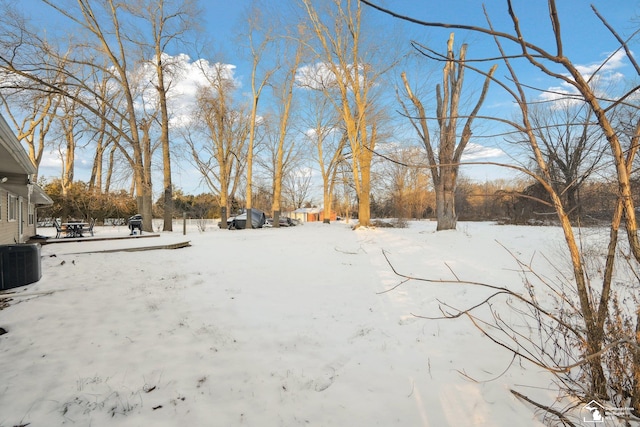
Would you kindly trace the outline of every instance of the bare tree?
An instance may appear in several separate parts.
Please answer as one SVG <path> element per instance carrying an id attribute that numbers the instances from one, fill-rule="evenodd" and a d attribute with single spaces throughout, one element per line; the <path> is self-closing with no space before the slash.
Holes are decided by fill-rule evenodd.
<path id="1" fill-rule="evenodd" d="M 1 91 L 0 100 L 5 108 L 6 112 L 16 131 L 17 138 L 27 145 L 29 156 L 38 171 L 46 145 L 53 149 L 52 144 L 47 143 L 47 136 L 56 118 L 57 110 L 62 98 L 56 91 L 38 90 L 38 85 L 29 78 L 11 72 L 9 67 L 0 67 L 1 82 L 0 87 Z M 25 68 L 36 68 L 40 73 L 39 78 L 51 85 L 65 79 L 63 70 L 69 65 L 67 57 L 70 51 L 57 55 L 51 55 L 50 50 L 54 49 L 53 42 L 36 36 L 29 24 L 9 3 L 4 3 L 0 15 L 0 27 L 4 28 L 0 35 L 0 47 L 8 52 L 14 49 L 12 61 L 22 63 L 20 58 L 22 51 L 28 52 L 29 58 Z M 46 66 L 50 63 L 56 65 Z"/>
<path id="2" fill-rule="evenodd" d="M 395 63 L 394 55 L 385 49 L 383 60 L 380 54 L 383 49 L 382 45 L 374 47 L 371 40 L 365 43 L 363 27 L 362 7 L 359 0 L 333 0 L 327 3 L 327 10 L 319 11 L 313 0 L 301 0 L 310 24 L 310 29 L 316 40 L 315 54 L 320 62 L 317 66 L 318 75 L 322 80 L 318 86 L 332 102 L 343 123 L 348 143 L 351 149 L 350 159 L 358 204 L 359 225 L 366 226 L 370 224 L 371 168 L 375 149 L 380 135 L 381 117 L 378 110 L 382 104 L 374 104 L 375 91 L 381 83 L 382 77 Z"/>
<path id="3" fill-rule="evenodd" d="M 96 64 L 91 65 L 99 72 L 112 74 L 116 77 L 113 81 L 118 83 L 118 89 L 122 91 L 125 101 L 125 109 L 121 113 L 125 119 L 127 132 L 119 132 L 131 149 L 130 159 L 135 179 L 135 188 L 137 193 L 138 207 L 144 218 L 143 227 L 144 231 L 152 231 L 151 219 L 152 209 L 151 177 L 145 173 L 143 148 L 139 130 L 136 106 L 136 89 L 133 83 L 131 74 L 132 70 L 129 66 L 132 52 L 127 47 L 128 35 L 124 33 L 122 18 L 123 8 L 112 0 L 108 0 L 101 9 L 84 2 L 79 2 L 77 8 L 67 8 L 58 3 L 47 0 L 42 0 L 55 10 L 85 30 L 92 38 L 87 44 L 93 51 L 107 57 L 111 67 L 97 68 Z M 86 82 L 76 80 L 74 84 L 91 93 L 95 93 L 92 87 L 86 87 Z M 84 58 L 79 58 L 74 61 L 78 63 L 84 62 Z M 97 113 L 95 107 L 91 106 L 92 112 Z"/>
<path id="4" fill-rule="evenodd" d="M 295 209 L 303 207 L 305 204 L 310 202 L 312 176 L 311 171 L 307 168 L 300 168 L 286 175 L 285 178 L 284 192 L 289 202 Z"/>
<path id="5" fill-rule="evenodd" d="M 326 96 L 325 92 L 317 88 L 313 84 L 304 86 L 305 95 L 304 102 L 306 106 L 303 113 L 304 117 L 302 121 L 305 127 L 304 133 L 306 139 L 315 149 L 315 159 L 322 178 L 323 190 L 324 223 L 330 223 L 331 213 L 333 206 L 333 199 L 339 162 L 344 161 L 344 150 L 348 140 L 346 133 L 340 126 L 340 119 L 331 101 Z"/>
<path id="6" fill-rule="evenodd" d="M 436 206 L 437 230 L 448 230 L 456 228 L 457 218 L 455 207 L 455 192 L 461 157 L 471 138 L 472 132 L 472 125 L 484 101 L 492 77 L 497 67 L 495 64 L 487 74 L 483 88 L 478 100 L 473 109 L 467 116 L 462 127 L 458 124 L 458 120 L 463 117 L 459 111 L 464 79 L 466 52 L 467 46 L 462 44 L 457 60 L 453 51 L 454 35 L 452 32 L 448 40 L 446 60 L 443 71 L 443 84 L 436 86 L 437 105 L 436 114 L 438 129 L 436 141 L 432 141 L 425 109 L 419 98 L 413 93 L 405 73 L 401 73 L 406 93 L 413 105 L 417 114 L 412 114 L 403 102 L 403 107 L 426 150 L 436 195 Z M 458 138 L 458 132 L 462 129 Z"/>
<path id="7" fill-rule="evenodd" d="M 291 130 L 290 121 L 292 113 L 294 90 L 296 83 L 296 74 L 303 57 L 304 47 L 303 32 L 299 31 L 294 37 L 286 36 L 280 40 L 285 48 L 284 59 L 287 63 L 280 68 L 285 71 L 278 84 L 274 84 L 274 90 L 279 108 L 278 118 L 279 123 L 277 135 L 277 143 L 274 151 L 273 168 L 273 199 L 272 210 L 274 227 L 279 227 L 279 221 L 281 210 L 283 179 L 287 165 L 292 159 L 294 143 L 290 142 L 287 148 L 286 143 Z M 288 57 L 286 50 L 294 42 L 294 52 Z"/>
<path id="8" fill-rule="evenodd" d="M 273 217 L 274 227 L 278 227 L 280 214 L 290 205 L 286 196 L 287 177 L 293 173 L 300 165 L 303 158 L 302 148 L 297 142 L 291 131 L 287 129 L 283 138 L 281 133 L 282 127 L 282 117 L 281 113 L 267 114 L 263 116 L 263 127 L 265 135 L 260 156 L 256 157 L 256 162 L 266 174 L 262 182 L 270 182 L 270 207 Z M 254 194 L 254 202 L 256 198 Z"/>
<path id="9" fill-rule="evenodd" d="M 228 74 L 226 67 L 222 64 L 216 64 L 212 67 L 202 70 L 210 86 L 200 88 L 197 98 L 195 116 L 197 118 L 196 127 L 201 127 L 200 132 L 205 135 L 207 143 L 200 145 L 196 142 L 197 138 L 187 135 L 186 141 L 190 148 L 192 157 L 205 182 L 211 191 L 219 197 L 221 210 L 222 224 L 226 223 L 227 215 L 230 211 L 230 203 L 240 184 L 240 179 L 246 164 L 246 148 L 250 127 L 248 111 L 233 102 L 233 92 L 236 88 L 234 82 Z"/>
<path id="10" fill-rule="evenodd" d="M 22 120 L 19 120 L 10 106 L 12 102 L 5 96 L 0 93 L 0 100 L 5 107 L 7 116 L 12 123 L 16 131 L 17 139 L 22 142 L 26 143 L 29 157 L 38 171 L 40 165 L 45 147 L 48 146 L 47 141 L 47 135 L 55 118 L 56 111 L 61 98 L 53 94 L 45 94 L 37 92 L 29 92 L 23 94 L 17 93 L 12 95 L 12 97 L 23 97 L 27 98 L 22 105 L 30 105 L 30 109 L 24 115 Z M 35 178 L 37 180 L 37 172 Z"/>
<path id="11" fill-rule="evenodd" d="M 576 106 L 572 99 L 561 99 L 554 102 L 545 108 L 540 105 L 536 105 L 531 108 L 531 121 L 540 144 L 540 149 L 547 162 L 551 179 L 557 193 L 565 197 L 567 212 L 572 216 L 580 219 L 581 205 L 579 198 L 581 186 L 596 171 L 602 160 L 606 147 L 598 126 L 594 123 L 592 111 L 584 104 Z M 528 144 L 528 138 L 523 141 L 518 139 L 513 142 Z"/>
<path id="12" fill-rule="evenodd" d="M 77 145 L 77 141 L 82 131 L 80 124 L 80 118 L 78 112 L 79 106 L 70 98 L 63 98 L 60 107 L 60 113 L 57 118 L 61 135 L 61 140 L 65 142 L 59 145 L 60 158 L 62 159 L 62 174 L 61 178 L 63 196 L 66 196 L 69 186 L 74 182 L 75 160 L 75 154 Z"/>
<path id="13" fill-rule="evenodd" d="M 144 57 L 149 57 L 149 62 L 153 64 L 155 75 L 153 82 L 157 97 L 157 107 L 159 111 L 160 141 L 162 149 L 164 206 L 163 231 L 172 231 L 173 207 L 171 168 L 171 150 L 169 134 L 169 127 L 170 116 L 168 106 L 168 96 L 174 73 L 174 65 L 166 51 L 173 45 L 179 44 L 183 36 L 194 26 L 197 10 L 196 5 L 193 1 L 159 0 L 138 0 L 133 2 L 127 2 L 126 6 L 132 15 L 138 18 L 142 23 L 142 28 L 150 28 L 150 35 L 141 34 L 137 36 L 138 44 L 147 52 L 143 53 Z"/>
<path id="14" fill-rule="evenodd" d="M 112 152 L 118 148 L 118 143 L 121 137 L 119 134 L 113 132 L 109 125 L 107 118 L 113 121 L 119 120 L 112 108 L 123 100 L 118 93 L 112 93 L 109 89 L 112 76 L 102 74 L 95 77 L 102 79 L 95 82 L 94 86 L 100 95 L 96 100 L 96 108 L 100 111 L 100 115 L 95 115 L 91 117 L 85 116 L 84 119 L 93 134 L 92 138 L 95 145 L 95 153 L 89 183 L 89 190 L 101 193 L 103 189 L 104 155 L 106 150 L 112 147 Z M 108 163 L 107 173 L 110 177 L 113 171 L 114 161 Z M 108 191 L 108 186 L 103 190 Z"/>
<path id="15" fill-rule="evenodd" d="M 253 7 L 249 12 L 247 41 L 251 62 L 251 74 L 250 78 L 251 90 L 251 100 L 249 138 L 247 150 L 246 169 L 246 201 L 247 218 L 250 222 L 252 205 L 253 166 L 254 160 L 254 152 L 258 138 L 258 107 L 263 91 L 279 67 L 277 63 L 273 65 L 265 65 L 267 51 L 274 42 L 273 28 L 265 27 L 264 16 L 264 8 L 255 3 Z"/>

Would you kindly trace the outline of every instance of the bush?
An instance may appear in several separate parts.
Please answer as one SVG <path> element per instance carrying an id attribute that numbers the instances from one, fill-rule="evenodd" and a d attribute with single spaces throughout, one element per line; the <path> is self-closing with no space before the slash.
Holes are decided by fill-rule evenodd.
<path id="1" fill-rule="evenodd" d="M 67 189 L 66 194 L 64 194 L 61 180 L 57 179 L 44 185 L 43 189 L 53 201 L 53 205 L 39 208 L 38 216 L 45 218 L 70 218 L 87 220 L 94 218 L 101 223 L 106 218 L 117 218 L 128 217 L 137 213 L 137 205 L 135 199 L 123 190 L 115 192 L 103 193 L 89 188 L 88 184 L 81 181 L 73 182 Z"/>

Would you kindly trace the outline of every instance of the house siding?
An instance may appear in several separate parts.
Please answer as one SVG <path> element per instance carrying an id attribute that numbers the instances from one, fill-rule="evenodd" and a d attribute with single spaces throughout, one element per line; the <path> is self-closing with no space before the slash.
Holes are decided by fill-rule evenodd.
<path id="1" fill-rule="evenodd" d="M 36 230 L 37 218 L 35 218 L 35 206 L 34 209 L 34 224 L 29 225 L 29 206 L 28 201 L 23 198 L 22 201 L 22 214 L 21 218 L 23 222 L 23 233 L 20 237 L 19 230 L 19 221 L 20 215 L 17 215 L 16 220 L 9 220 L 9 192 L 0 189 L 0 244 L 4 244 L 23 243 L 36 234 Z"/>
<path id="2" fill-rule="evenodd" d="M 53 203 L 43 190 L 32 181 L 37 173 L 36 167 L 2 115 L 0 113 L 0 244 L 24 243 L 36 234 L 35 205 L 48 205 Z M 29 215 L 30 210 L 32 212 L 31 221 Z"/>
<path id="3" fill-rule="evenodd" d="M 337 220 L 337 216 L 336 212 L 332 210 L 330 213 L 329 221 L 335 221 Z M 325 217 L 325 213 L 324 210 L 320 212 L 319 217 L 319 221 L 324 221 Z"/>

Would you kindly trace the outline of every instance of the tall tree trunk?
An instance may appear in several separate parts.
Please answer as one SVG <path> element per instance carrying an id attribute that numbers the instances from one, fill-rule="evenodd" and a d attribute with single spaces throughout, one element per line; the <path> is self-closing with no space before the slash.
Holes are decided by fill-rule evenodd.
<path id="1" fill-rule="evenodd" d="M 65 130 L 66 147 L 64 152 L 63 175 L 62 181 L 63 183 L 63 187 L 68 189 L 73 182 L 74 178 L 75 154 L 75 141 L 72 129 L 71 131 L 70 129 Z"/>
<path id="2" fill-rule="evenodd" d="M 324 183 L 325 189 L 323 192 L 323 224 L 330 224 L 331 220 L 332 212 L 331 205 L 332 207 L 332 193 L 328 189 L 326 183 Z"/>
<path id="3" fill-rule="evenodd" d="M 92 192 L 97 189 L 98 194 L 102 191 L 102 169 L 105 147 L 103 141 L 105 135 L 103 132 L 96 143 L 95 153 L 89 183 L 89 188 Z"/>
<path id="4" fill-rule="evenodd" d="M 455 210 L 455 190 L 446 184 L 446 180 L 443 180 L 442 184 L 436 188 L 436 209 L 437 231 L 450 230 L 455 230 L 457 225 L 457 216 Z"/>
<path id="5" fill-rule="evenodd" d="M 142 160 L 143 164 L 142 169 L 141 186 L 141 200 L 140 212 L 143 217 L 143 221 L 142 230 L 149 232 L 153 232 L 153 227 L 152 223 L 153 217 L 153 213 L 152 209 L 153 205 L 152 198 L 152 173 L 151 169 L 152 161 L 152 151 L 150 135 L 150 128 L 152 123 L 152 119 L 143 119 L 140 125 L 140 129 L 142 132 Z"/>
<path id="6" fill-rule="evenodd" d="M 282 186 L 282 171 L 276 172 L 278 176 L 274 182 L 273 199 L 272 207 L 273 227 L 279 228 L 279 222 L 281 214 L 281 208 Z"/>
<path id="7" fill-rule="evenodd" d="M 264 22 L 260 22 L 260 13 L 256 13 L 249 19 L 248 40 L 252 63 L 250 81 L 251 79 L 251 94 L 252 98 L 249 128 L 249 136 L 246 168 L 246 199 L 247 229 L 253 228 L 251 214 L 253 198 L 252 188 L 253 182 L 253 165 L 254 151 L 256 143 L 257 111 L 262 91 L 267 84 L 276 70 L 276 68 L 269 69 L 259 78 L 259 66 L 261 62 L 265 60 L 264 56 L 267 48 L 273 41 L 271 34 L 271 29 L 266 26 Z M 260 40 L 262 30 L 266 31 Z"/>
<path id="8" fill-rule="evenodd" d="M 226 194 L 221 191 L 220 194 L 220 207 L 221 223 L 221 227 L 226 227 L 227 220 L 228 216 L 228 199 Z"/>
<path id="9" fill-rule="evenodd" d="M 371 224 L 370 200 L 371 192 L 370 187 L 371 173 L 370 162 L 361 165 L 360 174 L 360 190 L 358 193 L 358 221 L 360 225 L 367 226 Z"/>
<path id="10" fill-rule="evenodd" d="M 109 154 L 109 158 L 106 178 L 105 179 L 104 192 L 107 193 L 110 191 L 110 187 L 112 179 L 115 159 L 115 153 L 117 149 L 117 145 L 114 145 L 111 149 Z"/>
<path id="11" fill-rule="evenodd" d="M 633 393 L 631 397 L 631 408 L 633 408 L 634 414 L 636 417 L 640 416 L 640 308 L 636 312 L 635 348 L 632 347 L 633 359 L 634 364 L 633 371 Z"/>
<path id="12" fill-rule="evenodd" d="M 172 226 L 174 209 L 172 180 L 171 175 L 171 161 L 169 137 L 169 117 L 167 109 L 166 96 L 164 93 L 164 87 L 162 87 L 161 94 L 162 129 L 161 137 L 163 157 L 163 174 L 164 196 L 164 214 L 163 231 L 173 231 Z"/>
<path id="13" fill-rule="evenodd" d="M 578 200 L 578 188 L 572 185 L 565 190 L 567 199 L 567 209 L 569 213 L 572 218 L 580 218 L 580 213 L 581 209 Z"/>
<path id="14" fill-rule="evenodd" d="M 173 215 L 174 204 L 172 195 L 173 193 L 171 171 L 171 159 L 169 135 L 169 116 L 167 104 L 167 90 L 165 84 L 165 77 L 164 66 L 162 62 L 161 35 L 156 32 L 155 49 L 156 60 L 157 90 L 159 98 L 161 119 L 161 136 L 160 136 L 162 148 L 163 168 L 164 204 L 163 227 L 163 231 L 172 231 Z"/>
<path id="15" fill-rule="evenodd" d="M 63 198 L 65 206 L 63 210 L 63 222 L 68 220 L 69 212 L 69 203 L 67 199 L 69 191 L 74 179 L 75 159 L 75 150 L 76 146 L 75 135 L 75 117 L 72 112 L 73 108 L 65 110 L 65 116 L 60 119 L 62 129 L 63 129 L 65 141 L 66 142 L 64 150 L 61 150 L 60 157 L 62 158 L 63 162 L 62 180 L 61 181 Z"/>
<path id="16" fill-rule="evenodd" d="M 255 95 L 253 101 L 251 115 L 250 129 L 247 156 L 246 191 L 245 195 L 246 219 L 246 229 L 250 229 L 253 228 L 252 217 L 252 196 L 253 161 L 255 138 L 255 134 L 257 111 L 259 96 Z M 255 85 L 253 82 L 254 92 L 255 93 Z"/>
<path id="17" fill-rule="evenodd" d="M 149 232 L 153 232 L 153 213 L 151 183 L 147 177 L 143 185 L 142 198 L 142 209 L 141 213 L 143 216 L 143 230 Z"/>

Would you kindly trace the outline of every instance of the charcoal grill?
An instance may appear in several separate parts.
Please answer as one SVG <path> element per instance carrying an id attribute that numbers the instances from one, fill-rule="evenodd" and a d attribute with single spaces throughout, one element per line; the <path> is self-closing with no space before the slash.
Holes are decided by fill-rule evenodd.
<path id="1" fill-rule="evenodd" d="M 138 214 L 136 214 L 128 219 L 128 226 L 131 232 L 130 235 L 134 235 L 135 233 L 135 229 L 137 229 L 141 232 L 139 233 L 142 234 L 142 215 Z"/>

